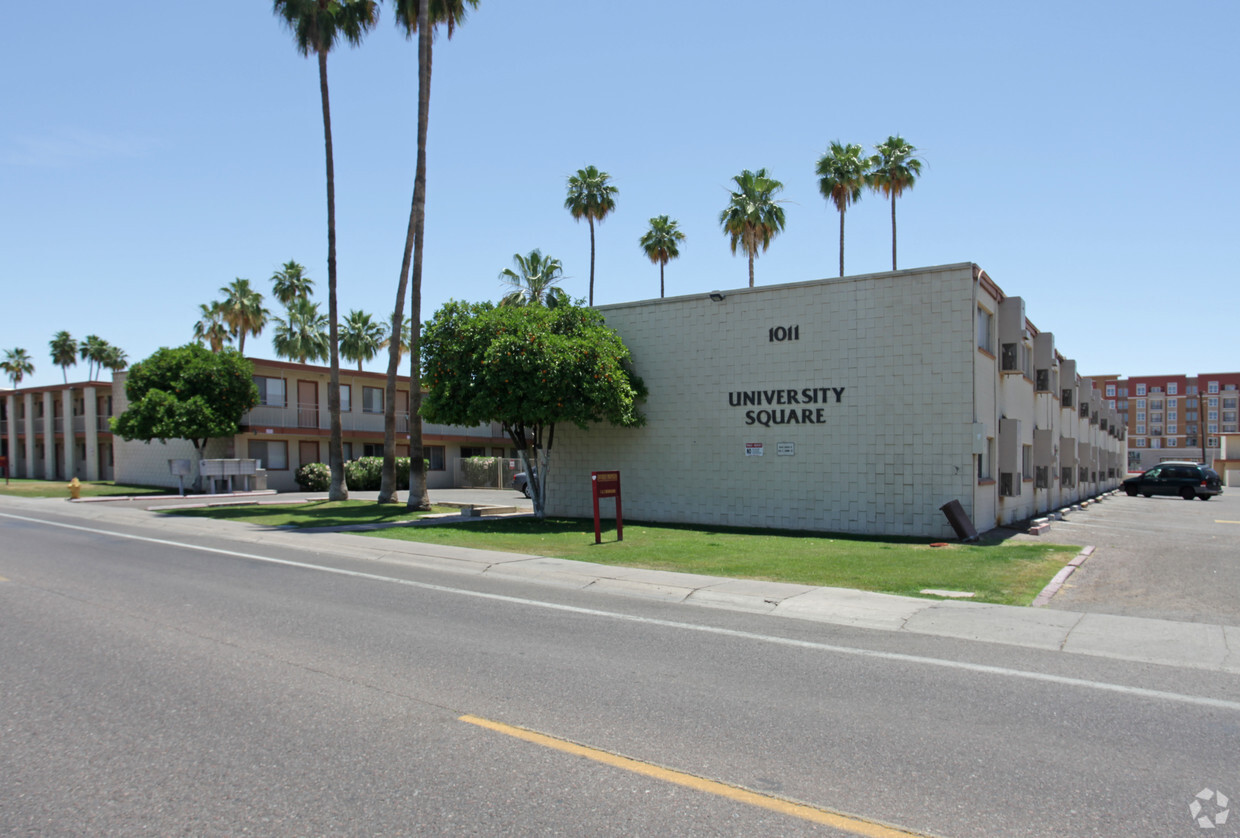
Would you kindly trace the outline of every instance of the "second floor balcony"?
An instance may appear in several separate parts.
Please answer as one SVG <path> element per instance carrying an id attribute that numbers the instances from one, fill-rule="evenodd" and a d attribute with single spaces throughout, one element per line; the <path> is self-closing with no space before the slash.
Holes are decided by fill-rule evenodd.
<path id="1" fill-rule="evenodd" d="M 241 425 L 249 427 L 271 428 L 279 432 L 295 433 L 299 430 L 330 430 L 330 417 L 327 410 L 314 403 L 299 403 L 285 407 L 261 405 L 254 408 L 242 417 Z M 341 412 L 341 427 L 344 432 L 367 432 L 382 433 L 384 429 L 384 413 L 367 412 L 355 406 L 350 410 Z M 469 428 L 423 422 L 423 433 L 450 436 L 474 436 L 490 438 L 503 435 L 498 426 L 487 423 Z M 409 433 L 409 416 L 407 411 L 396 411 L 396 432 L 397 436 Z"/>

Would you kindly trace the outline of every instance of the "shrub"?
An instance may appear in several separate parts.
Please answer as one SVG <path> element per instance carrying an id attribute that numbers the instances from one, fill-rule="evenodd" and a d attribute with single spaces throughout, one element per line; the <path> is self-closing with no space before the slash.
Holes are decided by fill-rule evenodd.
<path id="1" fill-rule="evenodd" d="M 330 482 L 330 467 L 324 463 L 307 463 L 296 470 L 294 478 L 299 487 L 306 492 L 317 492 L 329 490 Z"/>

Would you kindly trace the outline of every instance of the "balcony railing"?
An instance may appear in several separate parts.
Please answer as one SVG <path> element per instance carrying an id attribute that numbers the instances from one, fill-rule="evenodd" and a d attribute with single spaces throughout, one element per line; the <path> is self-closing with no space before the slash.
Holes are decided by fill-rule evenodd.
<path id="1" fill-rule="evenodd" d="M 301 429 L 330 430 L 330 416 L 328 411 L 312 404 L 301 404 L 287 407 L 260 405 L 250 410 L 241 420 L 242 425 L 294 430 Z M 355 406 L 354 410 L 340 413 L 342 430 L 346 432 L 372 432 L 381 433 L 384 429 L 384 417 L 382 413 L 370 413 L 362 411 Z M 423 422 L 423 433 L 434 435 L 480 436 L 491 437 L 500 435 L 499 427 L 486 422 L 469 428 Z M 408 412 L 398 411 L 396 415 L 396 435 L 407 435 L 409 431 Z"/>

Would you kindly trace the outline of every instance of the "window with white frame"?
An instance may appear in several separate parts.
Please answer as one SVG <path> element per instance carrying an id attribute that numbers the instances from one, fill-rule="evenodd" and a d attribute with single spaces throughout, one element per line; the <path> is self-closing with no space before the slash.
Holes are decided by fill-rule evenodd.
<path id="1" fill-rule="evenodd" d="M 1031 445 L 1022 445 L 1022 456 L 1021 460 L 1022 468 L 1022 479 L 1028 481 L 1033 480 L 1033 454 Z"/>
<path id="2" fill-rule="evenodd" d="M 254 381 L 258 389 L 259 396 L 258 405 L 263 406 L 286 407 L 286 390 L 285 381 L 281 378 L 254 376 Z"/>
<path id="3" fill-rule="evenodd" d="M 1225 409 L 1234 409 L 1238 406 L 1236 398 L 1223 398 L 1222 403 L 1222 407 Z"/>
<path id="4" fill-rule="evenodd" d="M 249 458 L 261 461 L 262 467 L 269 471 L 279 471 L 288 469 L 288 455 L 287 442 L 282 440 L 264 440 L 250 439 L 247 445 Z"/>
<path id="5" fill-rule="evenodd" d="M 1174 435 L 1178 433 L 1178 425 L 1174 424 L 1168 424 L 1167 429 L 1167 434 Z"/>
<path id="6" fill-rule="evenodd" d="M 343 413 L 351 412 L 351 385 L 343 384 L 340 387 L 340 411 Z"/>
<path id="7" fill-rule="evenodd" d="M 1219 381 L 1209 381 L 1208 384 L 1208 388 L 1207 392 L 1210 394 L 1217 394 L 1219 391 Z"/>
<path id="8" fill-rule="evenodd" d="M 1177 394 L 1178 390 L 1178 383 L 1174 382 L 1168 382 L 1167 387 L 1167 395 L 1173 395 Z"/>
<path id="9" fill-rule="evenodd" d="M 1146 448 L 1146 440 L 1143 438 L 1134 438 L 1135 447 L 1140 448 Z"/>
<path id="10" fill-rule="evenodd" d="M 1145 396 L 1147 388 L 1145 384 L 1136 384 L 1136 396 Z"/>
<path id="11" fill-rule="evenodd" d="M 1170 437 L 1167 441 L 1167 447 L 1178 447 L 1178 440 L 1174 437 Z"/>
<path id="12" fill-rule="evenodd" d="M 1146 406 L 1146 399 L 1136 399 L 1136 407 L 1139 409 L 1144 409 Z"/>
<path id="13" fill-rule="evenodd" d="M 1113 384 L 1106 384 L 1106 396 L 1109 398 L 1116 396 L 1116 386 Z"/>
<path id="14" fill-rule="evenodd" d="M 977 313 L 977 347 L 993 355 L 994 350 L 993 345 L 993 314 L 979 305 Z"/>
<path id="15" fill-rule="evenodd" d="M 362 387 L 362 413 L 380 414 L 384 412 L 384 390 L 380 387 Z"/>
<path id="16" fill-rule="evenodd" d="M 1146 427 L 1143 423 L 1136 426 L 1136 434 L 1146 434 Z"/>
<path id="17" fill-rule="evenodd" d="M 993 438 L 988 437 L 985 452 L 977 455 L 977 477 L 979 481 L 985 481 L 993 479 L 991 471 L 993 458 L 994 442 Z"/>

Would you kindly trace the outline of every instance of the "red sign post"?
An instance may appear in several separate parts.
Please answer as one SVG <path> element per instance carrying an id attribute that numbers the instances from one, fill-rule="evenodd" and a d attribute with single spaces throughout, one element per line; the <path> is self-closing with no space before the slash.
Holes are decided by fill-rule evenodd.
<path id="1" fill-rule="evenodd" d="M 6 480 L 6 485 L 9 485 L 9 481 L 10 475 L 9 470 L 8 461 L 6 457 L 0 457 L 0 469 L 4 472 Z"/>
<path id="2" fill-rule="evenodd" d="M 599 498 L 614 498 L 616 507 L 617 541 L 623 541 L 623 529 L 620 475 L 619 471 L 591 472 L 596 543 L 601 543 L 601 532 L 599 508 Z"/>

